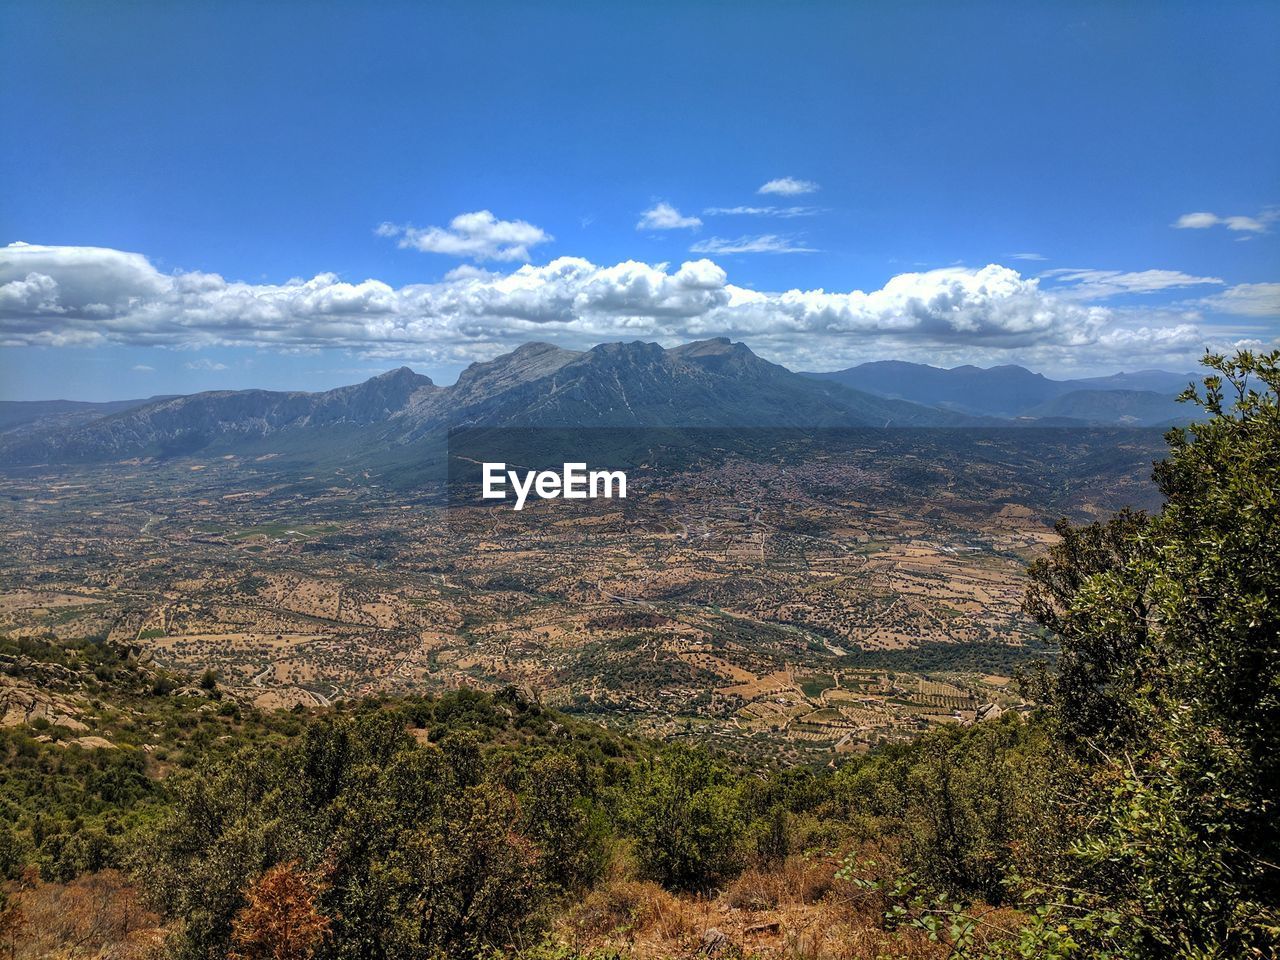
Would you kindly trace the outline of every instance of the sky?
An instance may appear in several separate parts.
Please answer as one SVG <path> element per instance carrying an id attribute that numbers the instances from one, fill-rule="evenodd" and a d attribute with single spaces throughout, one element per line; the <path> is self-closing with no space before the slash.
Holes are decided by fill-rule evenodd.
<path id="1" fill-rule="evenodd" d="M 617 339 L 676 343 L 726 335 L 795 370 L 825 370 L 891 357 L 945 366 L 1017 363 L 1058 378 L 1149 368 L 1191 371 L 1205 350 L 1280 346 L 1280 3 L 682 3 L 78 2 L 7 0 L 0 16 L 0 399 L 117 399 L 240 387 L 323 390 L 405 364 L 446 384 L 464 367 L 535 339 L 578 349 Z"/>

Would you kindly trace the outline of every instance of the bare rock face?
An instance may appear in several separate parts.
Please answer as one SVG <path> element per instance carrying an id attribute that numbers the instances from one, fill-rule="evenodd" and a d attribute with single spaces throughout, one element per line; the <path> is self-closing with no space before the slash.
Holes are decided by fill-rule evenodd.
<path id="1" fill-rule="evenodd" d="M 116 749 L 116 744 L 100 736 L 83 736 L 69 741 L 70 745 L 74 745 L 86 750 L 101 749 Z"/>
<path id="2" fill-rule="evenodd" d="M 9 727 L 31 724 L 38 719 L 78 732 L 88 731 L 89 727 L 79 719 L 80 711 L 71 701 L 63 697 L 48 693 L 30 684 L 5 676 L 0 676 L 0 726 Z"/>

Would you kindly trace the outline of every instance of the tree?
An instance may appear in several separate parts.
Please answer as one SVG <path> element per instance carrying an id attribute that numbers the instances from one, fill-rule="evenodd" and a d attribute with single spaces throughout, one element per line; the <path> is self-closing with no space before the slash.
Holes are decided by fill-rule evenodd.
<path id="1" fill-rule="evenodd" d="M 310 960 L 328 932 L 331 923 L 316 907 L 316 878 L 300 869 L 297 861 L 273 866 L 261 876 L 249 891 L 246 904 L 237 914 L 232 924 L 233 960 Z"/>
<path id="2" fill-rule="evenodd" d="M 1058 634 L 1065 663 L 1052 706 L 1064 729 L 1075 730 L 1096 759 L 1084 791 L 1088 813 L 1069 864 L 1068 886 L 1075 901 L 1065 923 L 1089 950 L 1132 958 L 1265 956 L 1280 951 L 1280 499 L 1280 351 L 1258 355 L 1245 351 L 1230 359 L 1209 354 L 1203 392 L 1190 388 L 1182 397 L 1207 411 L 1208 420 L 1169 434 L 1170 454 L 1154 471 L 1167 504 L 1147 522 L 1072 532 L 1049 561 L 1032 571 L 1037 581 L 1027 607 Z"/>
<path id="3" fill-rule="evenodd" d="M 1072 736 L 1091 737 L 1128 730 L 1134 719 L 1128 709 L 1128 697 L 1140 682 L 1134 673 L 1135 653 L 1146 640 L 1145 590 L 1137 589 L 1126 599 L 1133 616 L 1122 624 L 1103 630 L 1081 612 L 1071 606 L 1090 579 L 1113 574 L 1137 557 L 1149 521 L 1145 514 L 1125 509 L 1104 522 L 1075 527 L 1063 518 L 1054 525 L 1060 541 L 1051 547 L 1047 556 L 1033 560 L 1028 572 L 1031 583 L 1024 596 L 1023 611 L 1060 638 L 1061 653 L 1055 671 L 1042 670 L 1031 678 L 1028 690 L 1036 701 L 1054 707 L 1064 732 Z"/>
<path id="4" fill-rule="evenodd" d="M 1061 811 L 1046 800 L 1069 786 L 1073 766 L 1044 723 L 1024 723 L 1015 713 L 968 727 L 950 725 L 927 733 L 910 743 L 888 747 L 847 766 L 835 776 L 845 808 L 841 813 L 857 838 L 892 848 L 906 870 L 922 885 L 956 899 L 978 898 L 990 904 L 1004 903 L 1013 892 L 1005 882 L 1014 873 L 1042 876 L 1052 865 L 1056 842 L 1065 826 Z"/>
<path id="5" fill-rule="evenodd" d="M 596 819 L 583 791 L 583 773 L 578 764 L 563 754 L 552 754 L 534 761 L 529 770 L 527 780 L 527 798 L 524 805 L 525 833 L 537 843 L 543 852 L 546 876 L 550 883 L 567 890 L 588 886 L 603 872 L 605 856 L 604 826 Z"/>
<path id="6" fill-rule="evenodd" d="M 519 819 L 515 798 L 500 787 L 486 784 L 467 788 L 447 800 L 439 819 L 407 834 L 385 862 L 385 876 L 397 880 L 392 905 L 395 927 L 390 954 L 405 957 L 436 956 L 472 957 L 508 947 L 527 924 L 539 896 L 540 853 L 533 843 L 515 829 Z"/>

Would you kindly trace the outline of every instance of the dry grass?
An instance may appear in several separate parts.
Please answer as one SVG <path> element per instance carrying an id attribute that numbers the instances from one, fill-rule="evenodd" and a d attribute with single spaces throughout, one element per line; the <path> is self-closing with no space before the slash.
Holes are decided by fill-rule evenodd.
<path id="1" fill-rule="evenodd" d="M 113 960 L 153 960 L 160 957 L 164 931 L 157 916 L 140 906 L 136 891 L 113 869 L 85 875 L 65 885 L 31 880 L 11 897 L 10 929 L 5 930 L 0 954 L 14 960 L 32 960 L 50 958 L 58 960 L 85 960 L 109 957 Z"/>
<path id="2" fill-rule="evenodd" d="M 791 857 L 779 867 L 771 869 L 752 868 L 745 871 L 721 894 L 720 901 L 735 910 L 762 911 L 780 907 L 817 903 L 834 890 L 833 864 L 802 857 Z"/>
<path id="3" fill-rule="evenodd" d="M 834 879 L 835 863 L 795 856 L 775 869 L 749 869 L 716 897 L 676 896 L 651 883 L 620 879 L 607 881 L 562 919 L 556 930 L 557 938 L 581 952 L 615 952 L 636 960 L 660 960 L 664 958 L 712 958 L 770 957 L 803 960 L 942 960 L 947 950 L 915 931 L 886 931 L 882 925 L 883 902 Z"/>
<path id="4" fill-rule="evenodd" d="M 705 913 L 705 900 L 676 897 L 653 882 L 630 880 L 608 881 L 590 893 L 561 923 L 559 932 L 565 940 L 579 947 L 590 945 L 613 949 L 622 949 L 630 955 L 641 957 L 657 957 L 673 955 L 670 951 L 685 952 L 700 928 L 700 914 Z"/>

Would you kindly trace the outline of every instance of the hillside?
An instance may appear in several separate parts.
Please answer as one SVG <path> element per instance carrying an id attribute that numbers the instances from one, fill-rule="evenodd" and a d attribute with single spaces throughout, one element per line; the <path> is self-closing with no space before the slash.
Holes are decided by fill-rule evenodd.
<path id="1" fill-rule="evenodd" d="M 157 396 L 144 399 L 139 399 L 103 402 L 86 402 L 61 400 L 43 401 L 0 401 L 0 432 L 24 426 L 30 429 L 48 429 L 84 423 L 116 413 L 170 398 Z"/>
<path id="2" fill-rule="evenodd" d="M 450 957 L 475 957 L 520 942 L 571 942 L 580 950 L 676 952 L 779 944 L 820 917 L 828 928 L 813 940 L 827 950 L 859 940 L 940 957 L 923 935 L 889 931 L 836 874 L 842 860 L 820 851 L 831 843 L 883 842 L 938 799 L 929 789 L 875 809 L 850 807 L 853 784 L 896 780 L 902 762 L 919 775 L 929 770 L 927 752 L 900 752 L 847 765 L 839 776 L 802 769 L 768 772 L 731 757 L 635 740 L 539 706 L 512 688 L 491 696 L 464 690 L 438 697 L 378 698 L 314 710 L 262 711 L 224 695 L 213 675 L 198 679 L 155 670 L 111 643 L 6 642 L 0 665 L 7 712 L 0 733 L 0 933 L 14 958 L 115 956 L 140 960 L 164 942 L 177 954 L 223 957 L 252 919 L 269 877 L 293 892 L 263 916 L 301 928 L 306 917 L 320 917 L 334 951 L 374 942 L 390 957 L 413 957 L 433 948 Z M 984 743 L 1042 750 L 1039 734 L 1011 717 L 969 732 L 954 731 L 935 742 L 966 770 L 977 771 Z"/>

